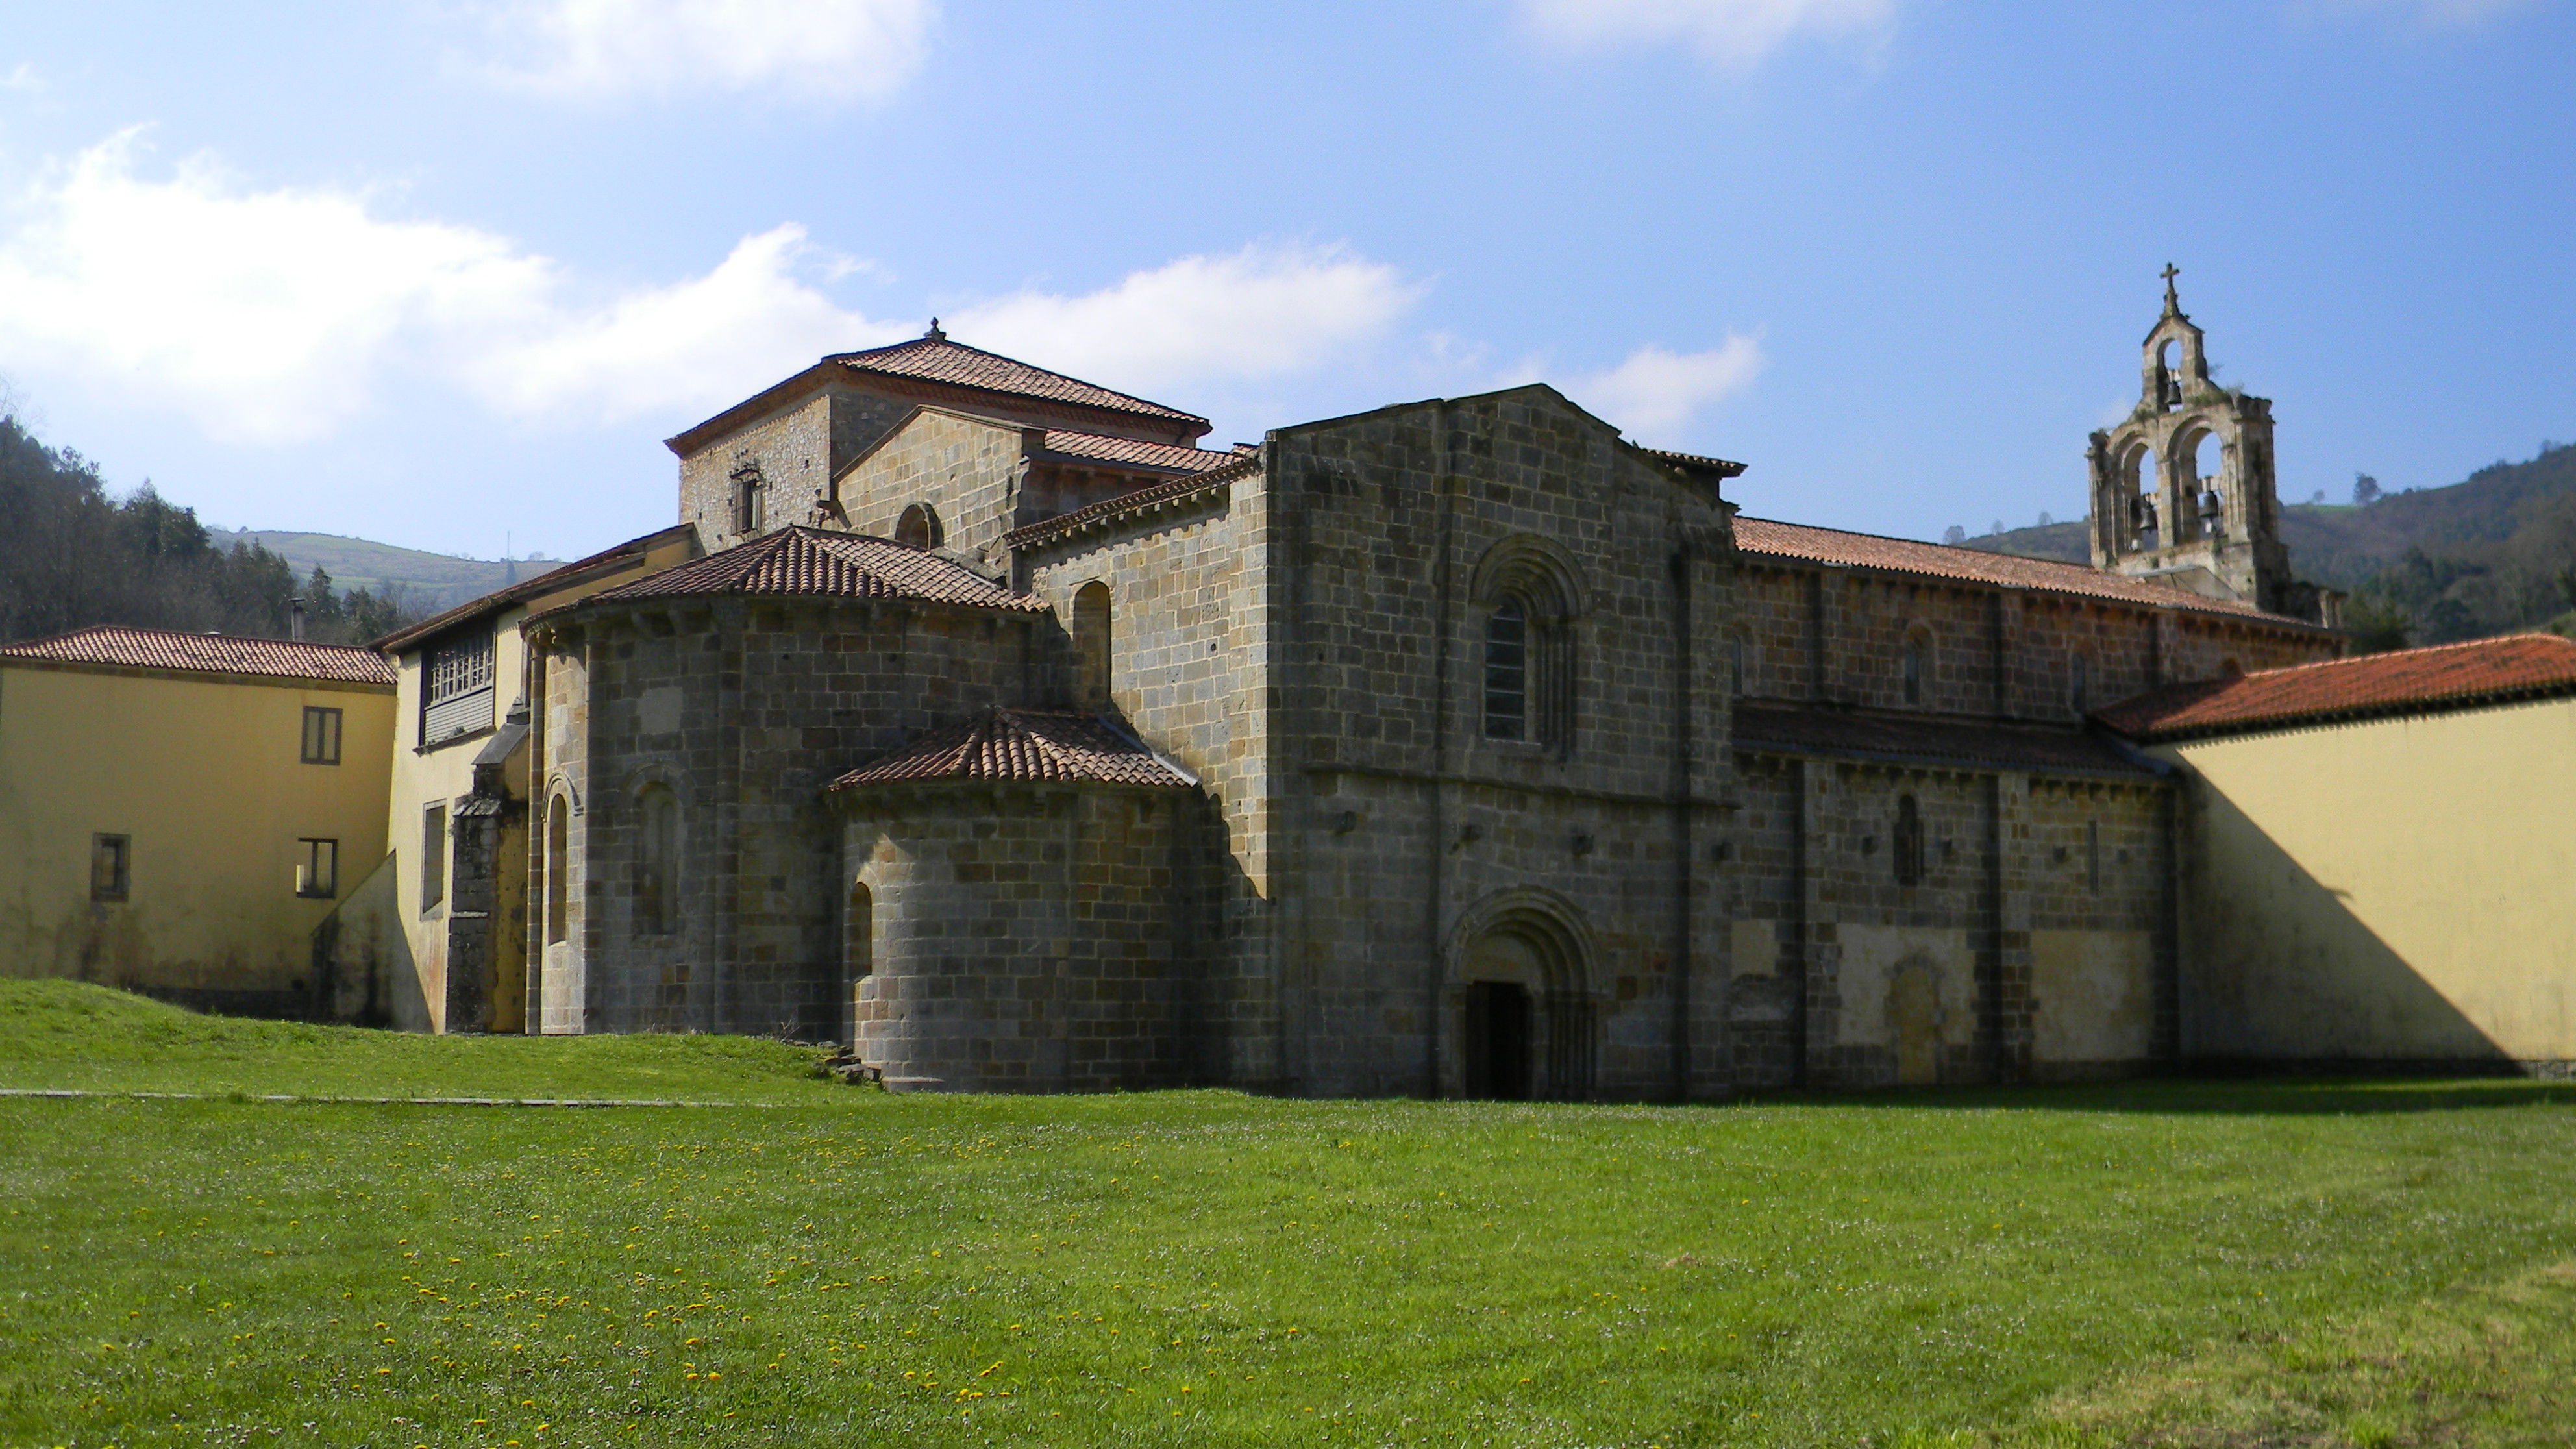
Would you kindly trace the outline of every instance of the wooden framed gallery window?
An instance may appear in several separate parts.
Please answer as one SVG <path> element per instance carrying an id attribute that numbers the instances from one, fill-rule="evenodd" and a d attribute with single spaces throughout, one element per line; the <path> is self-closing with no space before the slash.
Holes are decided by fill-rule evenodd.
<path id="1" fill-rule="evenodd" d="M 302 744 L 301 763 L 336 766 L 341 763 L 343 712 L 340 708 L 307 706 L 302 711 Z"/>

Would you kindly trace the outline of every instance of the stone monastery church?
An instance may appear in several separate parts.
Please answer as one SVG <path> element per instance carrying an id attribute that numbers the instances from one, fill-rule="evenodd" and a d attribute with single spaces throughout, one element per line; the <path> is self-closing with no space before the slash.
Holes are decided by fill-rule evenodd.
<path id="1" fill-rule="evenodd" d="M 2216 385 L 2169 282 L 2131 419 L 2092 440 L 2092 568 L 1741 517 L 1724 492 L 1743 464 L 1640 447 L 1541 384 L 1277 428 L 1257 446 L 1203 448 L 1207 420 L 980 350 L 943 335 L 826 359 L 680 434 L 677 526 L 426 622 L 386 642 L 399 663 L 392 878 L 415 1024 L 446 1030 L 766 1032 L 845 1041 L 894 1087 L 1067 1091 L 1214 1082 L 1291 1093 L 1698 1099 L 1745 1087 L 2010 1080 L 2133 1072 L 2179 1051 L 2176 773 L 2087 716 L 2160 687 L 2337 657 L 2337 597 L 2293 580 L 2278 537 L 2268 403 Z M 2215 474 L 2193 475 L 2202 434 L 2220 440 Z"/>

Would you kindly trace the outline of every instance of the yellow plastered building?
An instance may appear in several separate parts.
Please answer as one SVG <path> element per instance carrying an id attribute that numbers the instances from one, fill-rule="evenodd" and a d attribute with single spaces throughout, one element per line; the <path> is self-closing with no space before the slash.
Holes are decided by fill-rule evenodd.
<path id="1" fill-rule="evenodd" d="M 393 669 L 373 649 L 100 626 L 0 648 L 0 976 L 86 979 L 209 1008 L 275 1015 L 339 1014 L 335 983 L 316 970 L 315 931 L 377 868 L 385 855 L 386 783 L 396 714 Z"/>
<path id="2" fill-rule="evenodd" d="M 624 543 L 413 625 L 379 642 L 396 680 L 388 789 L 381 806 L 388 863 L 381 896 L 350 904 L 334 948 L 348 975 L 384 962 L 392 1024 L 418 1030 L 517 1032 L 530 1029 L 527 952 L 529 758 L 524 620 L 701 555 L 697 530 L 683 523 Z"/>
<path id="3" fill-rule="evenodd" d="M 2525 635 L 2314 664 L 2177 687 L 2106 711 L 2104 718 L 2180 772 L 2187 788 L 2180 849 L 2181 1053 L 2195 1063 L 2383 1069 L 2560 1071 L 2576 1059 L 2576 657 L 2576 643 L 2548 635 Z"/>

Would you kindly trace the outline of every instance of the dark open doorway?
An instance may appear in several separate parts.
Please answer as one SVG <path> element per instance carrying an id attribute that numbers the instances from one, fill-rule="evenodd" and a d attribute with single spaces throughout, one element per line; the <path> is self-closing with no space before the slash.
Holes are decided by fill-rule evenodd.
<path id="1" fill-rule="evenodd" d="M 1529 992 L 1518 983 L 1474 982 L 1467 986 L 1465 1036 L 1465 1094 L 1472 1098 L 1496 1100 L 1527 1100 L 1531 1095 L 1530 1055 L 1532 1014 Z"/>

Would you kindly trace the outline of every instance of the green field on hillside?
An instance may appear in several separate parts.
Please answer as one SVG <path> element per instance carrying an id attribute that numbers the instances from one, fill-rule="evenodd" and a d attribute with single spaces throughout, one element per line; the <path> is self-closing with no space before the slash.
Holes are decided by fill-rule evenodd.
<path id="1" fill-rule="evenodd" d="M 1446 1445 L 2559 1444 L 2576 1403 L 2576 1086 L 2518 1082 L 2154 1084 L 1765 1102 L 1705 1108 L 1273 1101 L 1217 1091 L 1061 1099 L 892 1096 L 815 1077 L 812 1054 L 772 1044 L 683 1037 L 524 1042 L 440 1040 L 192 1017 L 90 988 L 0 982 L 0 1086 L 210 1092 L 208 1099 L 0 1098 L 0 1443 L 9 1445 L 1260 1444 Z M 265 1103 L 264 1094 L 674 1097 L 739 1106 L 576 1108 Z"/>

